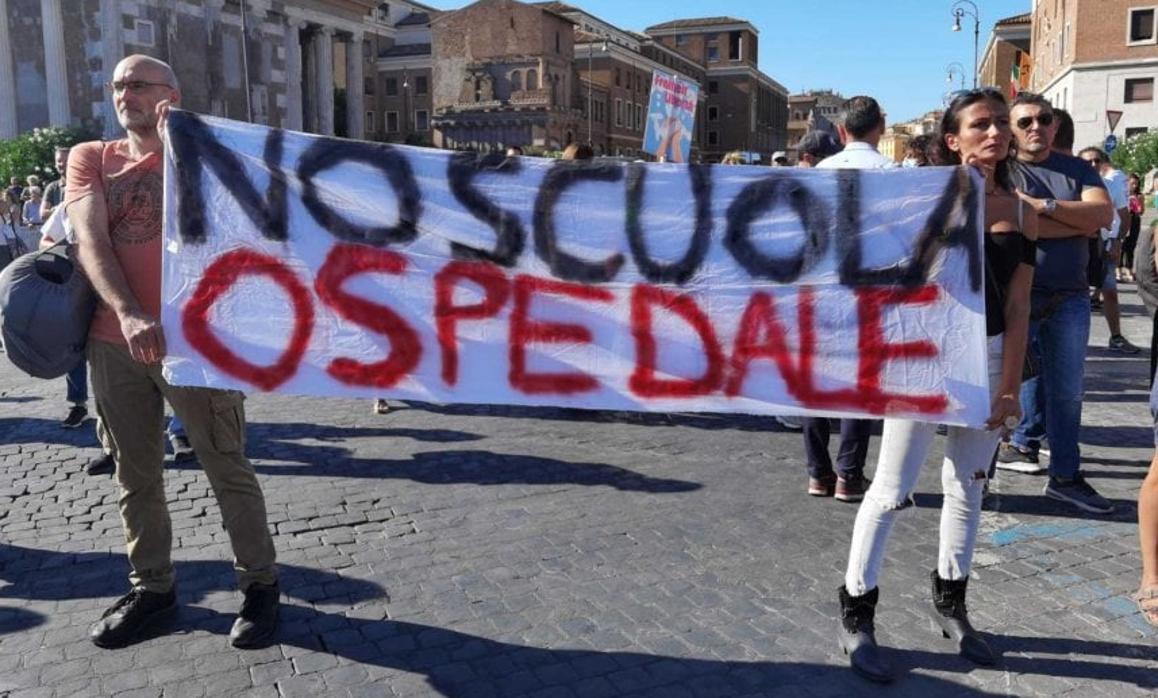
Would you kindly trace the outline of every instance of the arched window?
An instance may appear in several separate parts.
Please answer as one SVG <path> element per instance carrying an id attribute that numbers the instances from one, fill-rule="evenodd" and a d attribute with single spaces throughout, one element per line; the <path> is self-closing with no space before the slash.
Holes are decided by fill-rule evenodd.
<path id="1" fill-rule="evenodd" d="M 538 80 L 537 71 L 534 69 L 528 69 L 526 79 L 526 89 L 531 90 L 538 89 Z"/>
<path id="2" fill-rule="evenodd" d="M 522 76 L 520 71 L 516 70 L 512 72 L 510 78 L 511 86 L 513 91 L 517 91 L 522 90 Z"/>

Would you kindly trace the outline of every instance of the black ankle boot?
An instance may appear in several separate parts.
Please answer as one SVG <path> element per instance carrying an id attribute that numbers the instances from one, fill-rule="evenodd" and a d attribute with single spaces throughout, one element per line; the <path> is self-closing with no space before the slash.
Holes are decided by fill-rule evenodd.
<path id="1" fill-rule="evenodd" d="M 956 642 L 961 655 L 980 665 L 990 666 L 996 664 L 996 657 L 982 636 L 971 625 L 968 618 L 965 599 L 968 579 L 956 580 L 943 580 L 935 569 L 931 574 L 934 612 L 933 617 L 942 630 L 943 636 Z"/>
<path id="2" fill-rule="evenodd" d="M 839 642 L 842 649 L 849 657 L 852 669 L 861 676 L 874 682 L 885 683 L 892 681 L 892 674 L 879 649 L 875 640 L 874 627 L 875 606 L 879 597 L 879 589 L 875 588 L 863 595 L 856 597 L 851 596 L 843 585 L 838 589 L 841 608 L 841 619 L 838 631 Z"/>

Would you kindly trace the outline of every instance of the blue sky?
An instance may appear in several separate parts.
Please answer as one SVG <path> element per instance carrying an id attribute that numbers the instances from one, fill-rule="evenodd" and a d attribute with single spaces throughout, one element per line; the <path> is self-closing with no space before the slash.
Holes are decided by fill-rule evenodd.
<path id="1" fill-rule="evenodd" d="M 907 120 L 939 106 L 946 89 L 946 66 L 956 60 L 968 70 L 973 58 L 973 19 L 966 16 L 960 33 L 952 33 L 951 0 L 887 0 L 878 3 L 861 0 L 723 0 L 711 3 L 689 0 L 583 0 L 571 3 L 626 29 L 642 31 L 645 27 L 678 18 L 724 15 L 747 19 L 759 30 L 760 68 L 795 93 L 805 89 L 832 88 L 848 96 L 867 93 L 876 97 L 887 112 L 890 123 Z M 979 52 L 983 52 L 995 20 L 1029 11 L 1032 0 L 975 0 L 982 19 Z M 451 0 L 422 0 L 426 4 L 445 10 L 463 7 L 468 2 Z M 971 86 L 971 73 L 966 74 L 966 87 Z M 954 76 L 952 89 L 957 89 L 959 79 Z"/>

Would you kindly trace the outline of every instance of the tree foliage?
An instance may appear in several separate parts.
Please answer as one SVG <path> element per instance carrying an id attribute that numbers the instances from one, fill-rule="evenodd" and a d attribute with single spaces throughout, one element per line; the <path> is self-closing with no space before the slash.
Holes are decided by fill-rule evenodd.
<path id="1" fill-rule="evenodd" d="M 1126 172 L 1142 176 L 1153 169 L 1158 167 L 1158 131 L 1151 131 L 1136 135 L 1120 143 L 1111 156 L 1111 160 L 1116 167 Z"/>
<path id="2" fill-rule="evenodd" d="M 98 139 L 98 136 L 82 128 L 36 128 L 13 139 L 0 141 L 0 182 L 6 185 L 11 177 L 17 177 L 22 184 L 29 175 L 37 175 L 45 184 L 60 177 L 54 165 L 54 151 L 56 147 L 74 145 L 81 142 Z"/>

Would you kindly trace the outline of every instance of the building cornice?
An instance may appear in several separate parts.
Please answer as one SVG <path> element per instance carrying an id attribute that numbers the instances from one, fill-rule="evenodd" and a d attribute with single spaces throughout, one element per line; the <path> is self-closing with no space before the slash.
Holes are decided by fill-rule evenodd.
<path id="1" fill-rule="evenodd" d="M 748 65 L 708 68 L 707 73 L 708 78 L 720 76 L 731 76 L 740 75 L 754 77 L 762 84 L 776 92 L 783 95 L 787 99 L 789 92 L 785 87 L 769 76 L 758 69 Z"/>
<path id="2" fill-rule="evenodd" d="M 650 28 L 644 31 L 647 35 L 657 37 L 661 36 L 688 35 L 712 33 L 720 33 L 734 31 L 750 31 L 758 36 L 759 32 L 755 26 L 747 22 L 738 22 L 727 24 L 689 25 L 689 26 L 658 29 Z"/>
<path id="3" fill-rule="evenodd" d="M 649 70 L 658 70 L 665 73 L 674 73 L 699 86 L 701 84 L 698 78 L 687 74 L 673 67 L 666 66 L 638 53 L 633 52 L 609 41 L 607 53 L 594 46 L 601 46 L 602 42 L 579 44 L 575 44 L 575 61 L 587 61 L 589 54 L 593 59 L 608 56 L 620 61 L 628 63 L 638 68 Z"/>
<path id="4" fill-rule="evenodd" d="M 1059 82 L 1071 73 L 1086 72 L 1107 69 L 1115 69 L 1158 66 L 1158 57 L 1130 59 L 1069 64 L 1062 69 L 1046 84 L 1035 91 L 1044 93 L 1051 89 Z"/>

